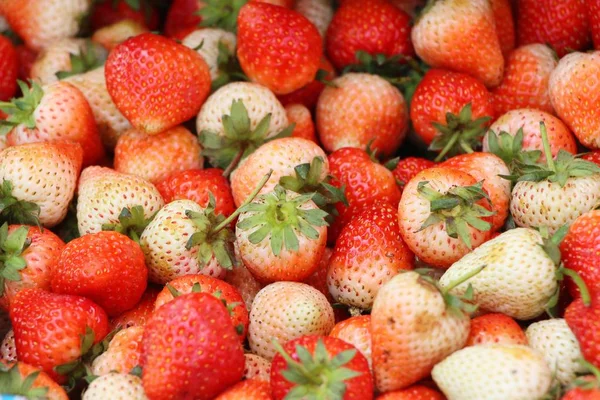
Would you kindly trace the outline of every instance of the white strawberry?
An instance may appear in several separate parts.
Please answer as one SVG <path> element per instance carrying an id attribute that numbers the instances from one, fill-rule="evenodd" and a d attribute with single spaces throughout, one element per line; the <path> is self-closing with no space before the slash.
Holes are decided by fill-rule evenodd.
<path id="1" fill-rule="evenodd" d="M 232 33 L 221 29 L 213 28 L 204 28 L 193 31 L 183 39 L 182 44 L 197 51 L 207 63 L 213 83 L 221 76 L 221 79 L 226 79 L 225 75 L 228 71 L 222 71 L 219 64 L 220 58 L 228 58 L 235 54 L 236 42 L 236 36 Z"/>
<path id="2" fill-rule="evenodd" d="M 327 29 L 333 17 L 334 12 L 331 0 L 296 0 L 294 7 L 295 11 L 296 11 L 303 15 L 316 26 L 321 36 L 325 37 Z"/>
<path id="3" fill-rule="evenodd" d="M 82 398 L 84 400 L 104 400 L 108 399 L 115 400 L 148 400 L 143 388 L 141 379 L 135 375 L 116 373 L 111 373 L 102 376 L 94 380 L 84 392 Z"/>
<path id="4" fill-rule="evenodd" d="M 268 382 L 270 381 L 271 362 L 264 358 L 260 356 L 250 353 L 245 353 L 245 358 L 244 379 L 255 379 L 262 380 Z"/>

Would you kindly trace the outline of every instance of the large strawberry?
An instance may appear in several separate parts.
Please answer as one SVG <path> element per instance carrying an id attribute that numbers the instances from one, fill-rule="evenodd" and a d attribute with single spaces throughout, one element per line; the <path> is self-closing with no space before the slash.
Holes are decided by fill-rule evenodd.
<path id="1" fill-rule="evenodd" d="M 115 400 L 148 400 L 141 379 L 135 375 L 127 373 L 118 373 L 114 372 L 99 377 L 93 380 L 83 393 L 82 400 L 102 400 L 108 398 Z"/>
<path id="2" fill-rule="evenodd" d="M 178 297 L 158 309 L 147 324 L 144 332 L 142 360 L 144 390 L 150 399 L 180 398 L 211 399 L 231 385 L 241 380 L 244 368 L 244 358 L 242 346 L 235 331 L 226 308 L 220 300 L 208 293 L 190 293 Z"/>
<path id="3" fill-rule="evenodd" d="M 3 72 L 0 81 L 0 101 L 8 101 L 15 95 L 17 88 L 18 60 L 17 53 L 11 41 L 6 37 L 0 34 L 0 68 Z"/>
<path id="4" fill-rule="evenodd" d="M 196 52 L 170 39 L 150 33 L 145 33 L 127 40 L 113 50 L 108 57 L 105 68 L 107 88 L 117 107 L 135 128 L 150 134 L 155 134 L 180 124 L 197 114 L 210 91 L 210 76 L 207 64 Z M 143 52 L 146 56 L 140 57 Z"/>
<path id="5" fill-rule="evenodd" d="M 232 386 L 213 400 L 272 400 L 270 386 L 268 382 L 263 381 L 256 379 L 246 379 Z"/>
<path id="6" fill-rule="evenodd" d="M 500 84 L 503 76 L 504 62 L 500 45 L 496 30 L 493 12 L 488 0 L 475 0 L 471 1 L 455 0 L 448 0 L 431 3 L 417 21 L 412 31 L 412 39 L 417 55 L 433 67 L 450 69 L 471 75 L 480 80 L 488 87 L 494 87 Z"/>
<path id="7" fill-rule="evenodd" d="M 494 17 L 496 29 L 502 53 L 505 59 L 515 47 L 516 35 L 513 8 L 513 0 L 490 0 L 490 3 Z"/>
<path id="8" fill-rule="evenodd" d="M 238 44 L 237 53 L 242 69 L 251 80 L 264 85 L 277 94 L 286 94 L 298 89 L 312 81 L 317 73 L 323 50 L 322 39 L 316 27 L 300 13 L 285 8 L 258 2 L 250 2 L 241 8 L 237 21 L 238 27 Z"/>

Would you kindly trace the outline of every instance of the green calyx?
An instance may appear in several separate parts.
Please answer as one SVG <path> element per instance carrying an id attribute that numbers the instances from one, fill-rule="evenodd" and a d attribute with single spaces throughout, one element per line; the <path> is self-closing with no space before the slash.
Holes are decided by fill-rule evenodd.
<path id="1" fill-rule="evenodd" d="M 446 125 L 434 122 L 432 124 L 438 132 L 428 149 L 439 153 L 435 160 L 437 163 L 447 156 L 452 156 L 465 153 L 473 153 L 475 149 L 481 144 L 481 139 L 486 131 L 485 125 L 491 118 L 487 116 L 472 120 L 472 105 L 469 103 L 463 107 L 458 115 L 453 114 L 449 112 L 446 115 Z"/>
<path id="2" fill-rule="evenodd" d="M 24 97 L 12 99 L 10 102 L 0 102 L 0 110 L 8 114 L 7 120 L 0 120 L 0 135 L 4 135 L 8 133 L 15 127 L 22 124 L 27 128 L 32 129 L 36 128 L 36 124 L 34 115 L 34 111 L 40 103 L 44 93 L 40 85 L 34 81 L 31 81 L 31 88 L 24 82 L 19 80 L 18 84 Z"/>
<path id="3" fill-rule="evenodd" d="M 31 225 L 41 227 L 39 219 L 40 208 L 36 203 L 20 200 L 12 195 L 13 187 L 12 182 L 4 179 L 1 186 L 0 184 L 0 223 Z"/>
<path id="4" fill-rule="evenodd" d="M 514 136 L 513 136 L 507 132 L 502 131 L 498 134 L 491 130 L 488 131 L 488 144 L 489 152 L 494 154 L 500 158 L 505 162 L 512 174 L 514 173 L 518 173 L 518 166 L 522 164 L 532 164 L 538 161 L 542 153 L 540 150 L 527 151 L 523 151 L 523 141 L 524 135 L 521 127 Z"/>
<path id="5" fill-rule="evenodd" d="M 271 119 L 271 114 L 267 114 L 257 125 L 255 129 L 251 129 L 251 121 L 248 115 L 248 112 L 242 100 L 234 100 L 231 107 L 230 114 L 222 116 L 222 122 L 224 130 L 224 136 L 205 130 L 201 131 L 199 135 L 199 139 L 203 147 L 203 153 L 209 160 L 212 165 L 224 169 L 224 176 L 228 176 L 243 158 L 247 157 L 265 142 L 284 137 L 290 136 L 293 131 L 295 125 L 293 124 L 284 129 L 277 135 L 268 139 L 267 136 Z"/>
<path id="6" fill-rule="evenodd" d="M 38 387 L 34 388 L 33 385 L 41 371 L 34 372 L 25 377 L 22 377 L 19 371 L 17 362 L 10 367 L 0 364 L 0 393 L 5 394 L 9 394 L 23 396 L 29 399 L 39 400 L 47 398 L 48 387 Z"/>
<path id="7" fill-rule="evenodd" d="M 309 239 L 315 240 L 319 238 L 319 232 L 314 228 L 328 225 L 326 219 L 328 214 L 320 209 L 303 209 L 302 206 L 314 197 L 314 193 L 309 193 L 288 198 L 288 193 L 281 185 L 277 185 L 272 192 L 260 196 L 258 200 L 243 207 L 242 211 L 252 215 L 237 223 L 237 228 L 243 230 L 253 230 L 248 239 L 253 244 L 257 244 L 269 237 L 272 251 L 275 256 L 279 256 L 283 248 L 289 251 L 299 252 L 298 233 Z"/>
<path id="8" fill-rule="evenodd" d="M 100 46 L 95 44 L 89 40 L 86 40 L 85 44 L 78 54 L 70 54 L 71 69 L 68 71 L 60 71 L 56 73 L 56 77 L 60 80 L 64 79 L 68 77 L 84 73 L 97 68 L 103 65 L 105 61 L 105 57 L 100 57 L 104 52 Z"/>
<path id="9" fill-rule="evenodd" d="M 580 376 L 573 380 L 569 386 L 569 388 L 579 388 L 585 390 L 596 390 L 600 389 L 600 370 L 595 366 L 593 364 L 582 358 L 580 358 L 576 361 L 587 371 L 583 373 L 588 376 L 588 380 L 584 377 Z M 593 375 L 593 379 L 589 379 L 589 374 Z"/>
<path id="10" fill-rule="evenodd" d="M 199 26 L 206 27 L 220 28 L 231 32 L 236 33 L 237 29 L 237 20 L 240 10 L 249 0 L 207 0 L 203 2 L 206 4 L 196 13 L 203 18 Z"/>
<path id="11" fill-rule="evenodd" d="M 68 210 L 66 216 L 61 223 L 53 228 L 53 232 L 58 236 L 66 243 L 80 237 L 76 212 L 77 204 L 77 200 L 75 197 L 68 206 Z"/>
<path id="12" fill-rule="evenodd" d="M 318 339 L 313 355 L 304 346 L 296 345 L 295 351 L 299 361 L 294 360 L 281 346 L 275 339 L 273 344 L 278 353 L 286 360 L 287 368 L 280 373 L 286 380 L 294 385 L 288 393 L 285 399 L 296 400 L 307 399 L 322 400 L 343 398 L 347 388 L 345 382 L 362 374 L 344 366 L 353 360 L 357 353 L 357 349 L 345 350 L 332 357 L 328 352 L 322 339 Z"/>
<path id="13" fill-rule="evenodd" d="M 211 89 L 213 92 L 226 84 L 237 81 L 248 81 L 249 79 L 244 73 L 240 66 L 239 61 L 234 51 L 232 52 L 222 40 L 218 44 L 218 55 L 217 59 L 218 69 L 218 76 L 211 82 Z"/>
<path id="14" fill-rule="evenodd" d="M 600 167 L 592 162 L 578 158 L 578 157 L 562 149 L 558 151 L 557 157 L 553 159 L 544 122 L 540 122 L 540 127 L 544 152 L 546 160 L 545 164 L 534 161 L 532 162 L 530 157 L 520 160 L 515 161 L 516 166 L 511 175 L 502 177 L 513 182 L 529 181 L 536 182 L 540 182 L 545 180 L 558 183 L 561 187 L 565 186 L 569 178 L 584 177 L 600 173 Z"/>
<path id="15" fill-rule="evenodd" d="M 301 194 L 313 193 L 312 199 L 319 208 L 328 213 L 326 219 L 328 223 L 332 223 L 334 218 L 338 213 L 335 204 L 341 202 L 348 207 L 348 202 L 345 196 L 345 186 L 338 188 L 328 183 L 334 178 L 328 175 L 323 180 L 321 177 L 324 161 L 322 157 L 315 157 L 311 162 L 298 165 L 294 168 L 295 176 L 285 176 L 280 178 L 279 185 L 288 190 Z"/>
<path id="16" fill-rule="evenodd" d="M 0 296 L 4 295 L 5 286 L 4 284 L 6 280 L 15 281 L 21 281 L 21 276 L 20 271 L 26 268 L 27 264 L 22 254 L 29 246 L 31 242 L 28 237 L 29 228 L 25 226 L 21 226 L 11 233 L 8 233 L 8 224 L 4 223 L 0 228 Z"/>
<path id="17" fill-rule="evenodd" d="M 476 203 L 483 199 L 490 201 L 489 197 L 482 187 L 483 182 L 479 182 L 471 186 L 457 186 L 452 188 L 445 194 L 440 193 L 430 187 L 428 181 L 423 181 L 418 184 L 418 192 L 421 196 L 430 201 L 430 209 L 431 213 L 421 227 L 419 231 L 423 230 L 433 225 L 444 222 L 447 234 L 453 238 L 459 238 L 470 249 L 472 249 L 470 234 L 468 225 L 480 231 L 488 231 L 492 228 L 490 223 L 482 219 L 494 215 L 495 213 Z"/>
<path id="18" fill-rule="evenodd" d="M 145 217 L 143 206 L 139 205 L 130 208 L 128 207 L 123 208 L 118 218 L 119 222 L 112 224 L 102 224 L 102 231 L 114 231 L 126 235 L 139 244 L 139 239 L 143 231 L 152 220 L 154 215 L 149 218 Z"/>

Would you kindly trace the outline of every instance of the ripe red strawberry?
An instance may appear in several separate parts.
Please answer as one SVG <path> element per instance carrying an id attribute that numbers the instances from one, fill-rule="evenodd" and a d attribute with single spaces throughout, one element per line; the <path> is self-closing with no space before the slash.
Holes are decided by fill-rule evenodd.
<path id="1" fill-rule="evenodd" d="M 210 192 L 215 197 L 215 213 L 227 216 L 231 215 L 235 209 L 233 197 L 228 180 L 223 175 L 223 170 L 216 168 L 202 169 L 193 169 L 174 173 L 160 181 L 156 185 L 165 202 L 169 203 L 173 201 L 186 199 L 191 200 L 204 207 L 208 204 Z"/>
<path id="2" fill-rule="evenodd" d="M 478 79 L 488 87 L 494 87 L 500 84 L 503 75 L 504 61 L 496 29 L 492 8 L 488 0 L 451 0 L 432 3 L 420 17 L 413 28 L 412 33 L 412 39 L 417 55 L 430 66 L 437 68 L 448 69 L 468 74 Z"/>
<path id="3" fill-rule="evenodd" d="M 600 0 L 587 0 L 587 12 L 589 28 L 590 28 L 594 46 L 597 50 L 600 48 Z"/>
<path id="4" fill-rule="evenodd" d="M 272 400 L 270 386 L 268 382 L 255 379 L 249 379 L 238 383 L 216 397 L 215 400 Z"/>
<path id="5" fill-rule="evenodd" d="M 134 307 L 140 300 L 147 286 L 147 271 L 143 253 L 139 245 L 121 233 L 107 231 L 85 235 L 68 243 L 62 252 L 55 268 L 52 280 L 52 290 L 57 293 L 84 296 L 92 300 L 102 307 L 109 316 L 116 316 Z"/>
<path id="6" fill-rule="evenodd" d="M 584 290 L 579 298 L 575 299 L 565 310 L 564 317 L 569 327 L 575 336 L 579 344 L 583 358 L 595 366 L 596 368 L 600 368 L 600 351 L 598 350 L 600 341 L 600 330 L 594 329 L 600 316 L 600 293 L 597 289 L 589 292 L 581 286 L 579 290 Z"/>
<path id="7" fill-rule="evenodd" d="M 392 172 L 401 191 L 403 190 L 407 182 L 408 182 L 415 176 L 420 172 L 425 169 L 434 167 L 436 163 L 430 160 L 424 158 L 414 157 L 408 157 L 400 160 Z"/>
<path id="8" fill-rule="evenodd" d="M 388 281 L 401 270 L 409 270 L 413 268 L 414 256 L 401 238 L 398 224 L 397 209 L 395 205 L 383 201 L 368 205 L 358 210 L 354 217 L 343 229 L 336 242 L 333 254 L 330 261 L 328 272 L 328 284 L 329 290 L 336 302 L 342 303 L 360 309 L 370 309 L 381 286 Z"/>
<path id="9" fill-rule="evenodd" d="M 125 0 L 102 0 L 95 2 L 90 17 L 91 28 L 95 31 L 106 26 L 108 26 L 123 20 L 131 20 L 142 24 L 150 30 L 157 30 L 159 23 L 159 16 L 154 7 L 146 0 L 129 1 Z"/>
<path id="10" fill-rule="evenodd" d="M 313 110 L 317 104 L 319 96 L 325 87 L 324 83 L 317 79 L 314 80 L 301 88 L 287 94 L 277 96 L 282 105 L 286 106 L 292 104 L 304 104 L 308 109 Z M 336 77 L 336 73 L 334 67 L 325 57 L 321 57 L 319 66 L 319 70 L 323 70 L 326 73 L 323 79 L 330 81 Z"/>
<path id="11" fill-rule="evenodd" d="M 321 36 L 314 25 L 302 15 L 292 10 L 264 3 L 250 2 L 241 8 L 238 18 L 237 54 L 241 66 L 245 73 L 252 81 L 262 84 L 277 94 L 286 94 L 298 89 L 313 81 L 318 70 L 323 49 Z"/>
<path id="12" fill-rule="evenodd" d="M 590 42 L 590 35 L 586 13 L 586 0 L 519 0 L 517 10 L 517 21 L 518 45 L 534 43 L 549 43 L 557 53 L 560 58 L 572 50 L 584 50 Z"/>
<path id="13" fill-rule="evenodd" d="M 133 308 L 115 317 L 110 320 L 110 329 L 111 331 L 119 327 L 123 329 L 134 326 L 138 326 L 143 327 L 152 314 L 155 308 L 155 302 L 160 290 L 159 288 L 152 286 L 148 286 L 137 305 Z"/>
<path id="14" fill-rule="evenodd" d="M 512 0 L 490 0 L 490 3 L 494 17 L 496 30 L 503 56 L 506 59 L 515 46 L 516 37 L 515 26 L 512 7 L 511 4 Z"/>
<path id="15" fill-rule="evenodd" d="M 94 360 L 91 366 L 91 374 L 98 376 L 105 375 L 113 371 L 126 374 L 139 365 L 142 349 L 142 340 L 144 329 L 141 325 L 120 330 L 110 341 L 106 350 Z"/>
<path id="16" fill-rule="evenodd" d="M 0 101 L 8 101 L 15 95 L 17 87 L 18 61 L 17 53 L 11 41 L 6 37 L 0 34 L 0 69 L 2 72 L 0 79 Z"/>
<path id="17" fill-rule="evenodd" d="M 40 368 L 59 383 L 63 383 L 66 379 L 64 375 L 58 372 L 54 368 L 78 359 L 91 348 L 92 344 L 100 342 L 106 336 L 108 323 L 106 314 L 103 309 L 91 301 L 83 297 L 51 293 L 40 289 L 25 289 L 16 296 L 10 310 L 10 318 L 14 331 L 16 348 L 19 360 Z M 40 346 L 41 342 L 46 345 Z"/>
<path id="18" fill-rule="evenodd" d="M 286 396 L 291 397 L 296 393 L 302 393 L 316 397 L 333 398 L 347 400 L 358 398 L 368 400 L 373 398 L 373 381 L 367 360 L 354 346 L 334 337 L 315 336 L 303 336 L 285 343 L 282 348 L 279 344 L 278 354 L 273 358 L 271 372 L 271 390 L 274 400 L 283 400 Z"/>
<path id="19" fill-rule="evenodd" d="M 593 152 L 585 153 L 580 158 L 594 163 L 599 166 L 600 166 L 600 151 L 591 151 Z"/>
<path id="20" fill-rule="evenodd" d="M 362 51 L 372 55 L 383 54 L 388 57 L 399 55 L 410 56 L 414 53 L 410 39 L 410 16 L 387 1 L 381 0 L 367 0 L 363 1 L 346 1 L 335 13 L 327 31 L 326 42 L 326 49 L 328 57 L 338 70 L 359 62 L 356 56 L 357 51 Z"/>
<path id="21" fill-rule="evenodd" d="M 505 74 L 501 84 L 492 91 L 493 99 L 496 115 L 501 115 L 511 110 L 523 108 L 532 108 L 551 113 L 555 113 L 551 103 L 548 90 L 551 73 L 557 65 L 558 61 L 553 50 L 545 44 L 536 43 L 519 47 L 510 53 L 507 57 Z"/>
<path id="22" fill-rule="evenodd" d="M 445 400 L 445 397 L 439 392 L 426 386 L 422 385 L 413 385 L 409 387 L 398 391 L 388 392 L 376 398 L 376 400 Z"/>
<path id="23" fill-rule="evenodd" d="M 164 28 L 164 32 L 167 36 L 172 37 L 176 35 L 179 31 L 183 31 L 192 28 L 196 28 L 202 19 L 197 13 L 204 4 L 203 0 L 174 0 L 169 8 L 166 18 Z"/>
<path id="24" fill-rule="evenodd" d="M 498 313 L 490 313 L 472 319 L 469 336 L 465 346 L 493 344 L 508 344 L 527 345 L 527 338 L 523 330 L 514 319 L 504 314 Z"/>
<path id="25" fill-rule="evenodd" d="M 151 134 L 159 133 L 184 122 L 197 114 L 209 93 L 211 81 L 208 66 L 202 57 L 193 50 L 170 39 L 150 33 L 145 33 L 127 40 L 115 48 L 108 57 L 105 68 L 107 89 L 116 105 L 123 114 L 138 130 Z M 148 56 L 139 57 L 142 53 Z"/>
<path id="26" fill-rule="evenodd" d="M 592 388 L 579 387 L 575 386 L 567 390 L 563 397 L 560 398 L 563 400 L 600 400 L 600 388 L 598 388 L 594 377 L 589 376 L 587 380 L 592 382 Z"/>
<path id="27" fill-rule="evenodd" d="M 439 152 L 438 160 L 447 155 L 453 155 L 464 152 L 468 149 L 478 146 L 484 133 L 494 116 L 494 112 L 491 94 L 481 82 L 466 74 L 439 69 L 432 69 L 427 72 L 417 87 L 412 98 L 410 106 L 410 116 L 415 132 L 424 143 L 432 150 Z"/>
<path id="28" fill-rule="evenodd" d="M 244 356 L 242 346 L 231 322 L 227 310 L 220 300 L 208 293 L 190 293 L 178 297 L 157 310 L 147 324 L 144 332 L 142 360 L 143 373 L 142 377 L 145 392 L 150 399 L 189 398 L 209 400 L 242 378 L 244 367 Z"/>

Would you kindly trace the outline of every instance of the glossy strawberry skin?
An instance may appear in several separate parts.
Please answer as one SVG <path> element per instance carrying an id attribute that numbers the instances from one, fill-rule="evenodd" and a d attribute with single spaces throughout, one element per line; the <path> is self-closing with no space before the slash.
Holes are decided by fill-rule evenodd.
<path id="1" fill-rule="evenodd" d="M 490 313 L 472 319 L 469 336 L 467 340 L 466 346 L 492 344 L 518 344 L 527 345 L 527 338 L 523 330 L 514 319 L 500 313 Z"/>
<path id="2" fill-rule="evenodd" d="M 591 302 L 589 306 L 586 306 L 581 297 L 575 300 L 565 309 L 564 317 L 569 327 L 572 331 L 579 343 L 583 358 L 598 368 L 600 368 L 600 331 L 596 328 L 600 315 L 600 292 L 594 290 L 591 294 Z"/>
<path id="3" fill-rule="evenodd" d="M 94 331 L 94 343 L 100 342 L 108 332 L 108 321 L 106 313 L 101 307 L 84 297 L 58 294 L 53 293 L 39 289 L 27 289 L 20 292 L 11 305 L 10 316 L 14 331 L 16 348 L 20 361 L 42 368 L 45 372 L 58 382 L 63 383 L 66 379 L 54 371 L 54 367 L 73 361 L 81 355 L 81 335 L 85 334 L 87 326 Z"/>
<path id="4" fill-rule="evenodd" d="M 0 76 L 0 101 L 7 101 L 14 97 L 17 88 L 18 62 L 17 53 L 14 46 L 8 38 L 0 34 L 0 70 L 2 73 Z"/>
<path id="5" fill-rule="evenodd" d="M 435 167 L 436 163 L 430 160 L 424 158 L 416 157 L 406 157 L 408 158 L 401 159 L 393 170 L 393 174 L 401 190 L 403 189 L 407 182 L 420 172 L 425 169 Z"/>
<path id="6" fill-rule="evenodd" d="M 148 286 L 137 305 L 133 308 L 115 317 L 110 320 L 110 329 L 111 331 L 118 327 L 123 329 L 134 326 L 145 326 L 154 311 L 156 298 L 160 292 L 160 289 L 154 286 Z"/>
<path id="7" fill-rule="evenodd" d="M 238 18 L 238 36 L 237 53 L 241 67 L 250 79 L 267 87 L 276 94 L 286 94 L 298 89 L 313 81 L 318 69 L 323 51 L 322 39 L 316 27 L 301 14 L 286 8 L 264 3 L 250 2 L 241 8 Z"/>
<path id="8" fill-rule="evenodd" d="M 141 5 L 139 11 L 133 8 L 124 0 L 119 0 L 116 2 L 113 0 L 105 0 L 96 4 L 92 12 L 90 20 L 93 30 L 97 30 L 101 28 L 118 22 L 126 19 L 135 21 L 144 25 L 150 30 L 157 30 L 159 23 L 159 17 L 155 9 L 151 7 L 148 1 L 140 0 Z"/>
<path id="9" fill-rule="evenodd" d="M 301 88 L 287 94 L 277 96 L 277 97 L 283 106 L 299 103 L 305 105 L 308 109 L 313 110 L 317 104 L 319 96 L 325 87 L 325 84 L 318 80 L 314 79 L 314 80 Z M 331 62 L 324 57 L 322 57 L 320 62 L 319 69 L 324 71 L 327 73 L 324 78 L 329 81 L 334 79 L 336 75 L 335 70 Z"/>
<path id="10" fill-rule="evenodd" d="M 366 0 L 364 1 L 346 1 L 336 12 L 328 28 L 326 48 L 327 54 L 334 65 L 340 70 L 349 65 L 358 63 L 356 56 L 356 51 L 363 51 L 373 55 L 378 54 L 383 54 L 389 57 L 401 54 L 405 56 L 412 56 L 414 52 L 410 39 L 410 16 L 387 1 L 379 0 Z"/>

